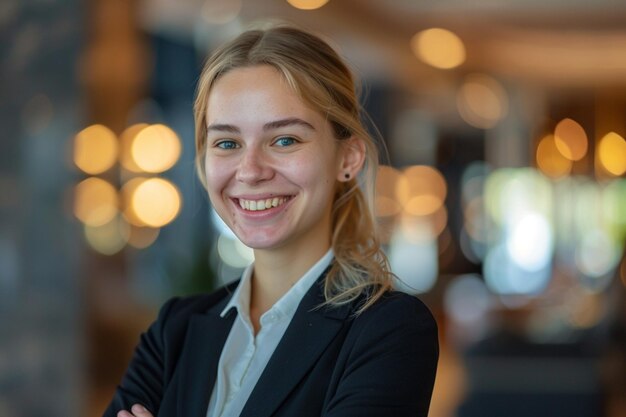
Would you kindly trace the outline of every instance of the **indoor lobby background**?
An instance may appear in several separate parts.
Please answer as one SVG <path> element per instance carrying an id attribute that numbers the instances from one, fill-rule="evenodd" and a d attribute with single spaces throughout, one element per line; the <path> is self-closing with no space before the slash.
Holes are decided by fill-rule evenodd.
<path id="1" fill-rule="evenodd" d="M 195 173 L 192 101 L 201 64 L 213 48 L 251 25 L 289 21 L 324 36 L 350 63 L 363 83 L 362 100 L 387 147 L 378 179 L 377 214 L 399 289 L 418 295 L 431 309 L 439 322 L 441 355 L 430 417 L 626 417 L 626 139 L 626 2 L 622 0 L 329 0 L 1 0 L 0 15 L 0 417 L 94 417 L 102 414 L 142 332 L 155 317 L 159 306 L 170 296 L 208 291 L 236 277 L 252 259 L 250 250 L 239 243 L 214 214 Z"/>

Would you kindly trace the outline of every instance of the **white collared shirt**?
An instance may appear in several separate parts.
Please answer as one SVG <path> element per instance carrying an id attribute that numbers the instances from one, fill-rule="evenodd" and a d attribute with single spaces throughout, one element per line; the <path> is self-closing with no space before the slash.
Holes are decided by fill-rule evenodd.
<path id="1" fill-rule="evenodd" d="M 330 264 L 333 258 L 333 252 L 330 248 L 327 253 L 314 265 L 267 311 L 260 318 L 260 329 L 255 337 L 249 314 L 251 281 L 253 265 L 247 267 L 237 288 L 221 315 L 223 319 L 231 308 L 235 308 L 238 313 L 224 346 L 219 360 L 216 383 L 213 389 L 206 417 L 238 417 L 294 315 L 303 297 L 317 279 Z"/>

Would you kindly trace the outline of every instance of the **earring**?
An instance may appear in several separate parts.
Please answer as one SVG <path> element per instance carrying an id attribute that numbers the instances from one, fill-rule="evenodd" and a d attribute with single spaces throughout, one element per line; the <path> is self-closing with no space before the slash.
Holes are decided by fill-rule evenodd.
<path id="1" fill-rule="evenodd" d="M 350 178 L 350 174 L 349 173 L 345 173 L 344 176 L 344 177 L 346 180 Z"/>

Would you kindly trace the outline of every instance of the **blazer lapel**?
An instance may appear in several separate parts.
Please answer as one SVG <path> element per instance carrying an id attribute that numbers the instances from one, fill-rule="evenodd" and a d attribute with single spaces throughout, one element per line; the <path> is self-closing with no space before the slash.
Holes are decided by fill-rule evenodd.
<path id="1" fill-rule="evenodd" d="M 236 316 L 236 312 L 232 310 L 223 318 L 219 316 L 231 296 L 228 296 L 204 314 L 196 314 L 191 317 L 185 343 L 185 350 L 179 367 L 181 371 L 178 388 L 179 394 L 178 415 L 189 417 L 205 417 L 213 388 L 216 381 L 217 369 L 222 350 Z"/>
<path id="2" fill-rule="evenodd" d="M 335 308 L 315 308 L 324 302 L 323 289 L 323 275 L 305 295 L 287 329 L 250 396 L 242 412 L 240 417 L 260 417 L 272 415 L 291 391 L 317 361 L 319 357 L 341 328 L 345 319 L 351 311 L 351 304 Z"/>

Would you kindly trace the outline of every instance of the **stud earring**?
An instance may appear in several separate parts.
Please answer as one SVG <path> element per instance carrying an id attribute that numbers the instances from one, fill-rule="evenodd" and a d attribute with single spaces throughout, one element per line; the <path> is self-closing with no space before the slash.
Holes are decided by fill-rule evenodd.
<path id="1" fill-rule="evenodd" d="M 350 174 L 349 173 L 345 173 L 344 176 L 345 179 L 349 179 L 350 178 Z"/>

